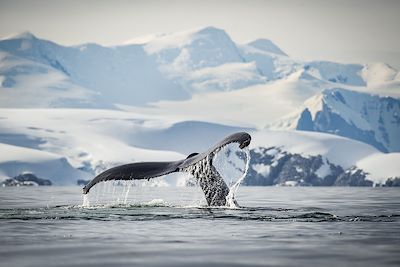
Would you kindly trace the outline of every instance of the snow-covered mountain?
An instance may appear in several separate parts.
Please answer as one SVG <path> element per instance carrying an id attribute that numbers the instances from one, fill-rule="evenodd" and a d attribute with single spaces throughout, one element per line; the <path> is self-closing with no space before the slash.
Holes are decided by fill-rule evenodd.
<path id="1" fill-rule="evenodd" d="M 384 152 L 400 151 L 400 100 L 392 97 L 384 97 L 342 89 L 336 88 L 332 89 L 327 89 L 305 101 L 304 106 L 294 115 L 278 123 L 277 127 L 309 131 L 314 131 L 330 133 L 361 141 L 371 145 Z"/>
<path id="2" fill-rule="evenodd" d="M 180 100 L 189 99 L 195 94 L 220 91 L 228 91 L 245 88 L 254 85 L 265 85 L 272 81 L 283 79 L 296 72 L 302 72 L 302 78 L 311 77 L 322 82 L 375 88 L 384 85 L 385 90 L 395 94 L 400 82 L 398 71 L 384 64 L 373 64 L 365 66 L 354 64 L 342 64 L 330 62 L 304 62 L 292 59 L 269 40 L 261 39 L 245 44 L 235 44 L 224 30 L 210 27 L 190 31 L 135 39 L 121 46 L 106 47 L 95 44 L 87 44 L 69 47 L 63 46 L 50 41 L 40 39 L 28 32 L 8 37 L 0 40 L 0 82 L 2 90 L 0 101 L 1 107 L 111 107 L 115 104 L 141 105 L 162 100 Z M 24 100 L 18 99 L 21 94 L 25 95 Z"/>
<path id="3" fill-rule="evenodd" d="M 266 79 L 257 70 L 255 64 L 245 62 L 235 44 L 223 30 L 209 27 L 203 29 L 153 38 L 143 43 L 133 43 L 112 47 L 105 47 L 95 44 L 87 44 L 71 47 L 64 46 L 45 40 L 39 39 L 30 33 L 24 33 L 9 37 L 0 41 L 0 60 L 2 68 L 0 70 L 0 82 L 2 88 L 15 89 L 6 91 L 0 96 L 1 106 L 24 107 L 68 107 L 83 106 L 108 107 L 116 103 L 134 105 L 142 105 L 160 100 L 177 100 L 188 99 L 195 93 L 217 90 L 223 91 L 241 88 L 254 84 L 264 83 Z M 33 81 L 40 84 L 31 86 L 33 92 L 29 92 L 25 83 Z M 17 101 L 17 94 L 26 94 L 24 103 Z M 41 98 L 34 93 L 40 90 Z"/>
<path id="4" fill-rule="evenodd" d="M 172 99 L 176 100 L 187 98 L 188 94 L 178 85 L 163 77 L 154 58 L 148 55 L 141 45 L 132 45 L 120 47 L 104 47 L 94 44 L 88 44 L 72 47 L 62 46 L 49 41 L 39 39 L 29 33 L 25 33 L 0 41 L 1 63 L 2 88 L 7 89 L 6 96 L 14 88 L 14 99 L 5 99 L 2 91 L 1 102 L 2 106 L 25 107 L 39 107 L 36 103 L 38 98 L 36 91 L 40 90 L 42 102 L 46 100 L 49 93 L 59 97 L 50 103 L 55 107 L 73 107 L 82 102 L 87 102 L 86 106 L 105 107 L 112 106 L 113 103 L 134 104 L 142 104 L 163 99 Z M 42 83 L 36 87 L 30 87 L 25 84 L 33 81 Z M 19 103 L 17 95 L 25 94 L 25 103 Z M 79 94 L 75 91 L 69 92 L 76 87 L 80 87 Z M 88 98 L 87 94 L 93 96 Z"/>
<path id="5" fill-rule="evenodd" d="M 93 44 L 66 46 L 38 38 L 27 32 L 0 39 L 0 143 L 8 153 L 15 150 L 15 156 L 28 148 L 33 159 L 14 169 L 20 172 L 39 172 L 30 165 L 37 154 L 30 152 L 49 153 L 56 159 L 67 160 L 59 172 L 71 173 L 69 168 L 80 169 L 90 176 L 110 166 L 133 161 L 150 160 L 171 160 L 183 157 L 191 152 L 200 151 L 227 134 L 241 130 L 251 131 L 258 146 L 252 149 L 253 159 L 248 184 L 279 184 L 288 181 L 288 176 L 302 177 L 295 182 L 314 185 L 383 183 L 390 177 L 400 177 L 396 168 L 386 173 L 379 173 L 380 166 L 388 160 L 400 165 L 398 153 L 383 154 L 382 152 L 400 152 L 399 110 L 400 106 L 400 72 L 384 63 L 374 63 L 365 65 L 318 61 L 305 61 L 293 59 L 268 39 L 259 39 L 243 44 L 235 43 L 224 30 L 210 27 L 176 33 L 152 35 L 135 38 L 121 45 L 110 47 Z M 339 144 L 349 144 L 358 156 L 347 164 L 335 162 L 327 153 L 339 155 L 347 148 Z M 300 144 L 314 148 L 318 153 L 308 150 L 291 151 L 285 144 L 292 136 Z M 0 163 L 3 179 L 19 174 L 3 170 L 14 164 L 4 156 Z M 41 171 L 42 178 L 53 179 L 56 184 L 61 182 Z M 276 150 L 280 160 L 274 161 L 270 153 Z M 266 176 L 268 168 L 274 175 Z M 340 147 L 343 151 L 333 149 L 334 145 Z M 330 176 L 321 176 L 324 170 Z M 47 165 L 38 161 L 36 166 Z M 304 172 L 299 176 L 302 163 Z M 307 134 L 298 130 L 315 132 Z M 73 176 L 84 178 L 80 173 Z M 339 139 L 331 135 L 341 135 Z M 272 164 L 279 166 L 279 171 Z"/>

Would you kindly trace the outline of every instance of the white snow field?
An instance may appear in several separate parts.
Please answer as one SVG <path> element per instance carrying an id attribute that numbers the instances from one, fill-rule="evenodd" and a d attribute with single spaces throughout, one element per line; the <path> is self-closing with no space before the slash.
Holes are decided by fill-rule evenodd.
<path id="1" fill-rule="evenodd" d="M 139 119 L 130 113 L 112 110 L 74 109 L 1 109 L 2 118 L 0 124 L 0 138 L 2 143 L 8 143 L 14 145 L 22 145 L 60 155 L 65 155 L 74 167 L 93 166 L 93 170 L 102 169 L 121 163 L 137 161 L 166 160 L 180 159 L 183 155 L 175 152 L 144 149 L 133 147 L 131 137 L 135 132 L 153 128 L 152 124 L 158 125 L 157 121 Z"/>

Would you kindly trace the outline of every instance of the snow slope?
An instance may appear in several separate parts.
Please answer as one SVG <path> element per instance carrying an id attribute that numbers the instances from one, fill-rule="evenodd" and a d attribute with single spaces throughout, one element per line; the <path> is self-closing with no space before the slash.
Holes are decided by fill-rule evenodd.
<path id="1" fill-rule="evenodd" d="M 364 142 L 372 145 L 384 152 L 400 151 L 400 99 L 389 97 L 382 97 L 370 94 L 335 88 L 336 89 L 327 89 L 305 101 L 303 107 L 292 115 L 280 122 L 281 128 L 297 129 L 302 130 L 325 132 L 336 134 Z M 279 129 L 279 126 L 274 127 Z"/>
<path id="2" fill-rule="evenodd" d="M 91 175 L 85 172 L 76 169 L 71 166 L 67 160 L 67 159 L 62 156 L 55 154 L 34 149 L 27 148 L 5 144 L 0 143 L 0 180 L 4 180 L 7 178 L 11 178 L 24 173 L 34 173 L 37 177 L 51 180 L 54 185 L 67 185 L 76 184 L 77 179 L 90 179 Z"/>
<path id="3" fill-rule="evenodd" d="M 252 127 L 263 128 L 267 122 L 276 120 L 290 113 L 295 111 L 302 105 L 305 100 L 319 92 L 323 88 L 327 86 L 314 79 L 310 80 L 304 79 L 300 77 L 301 72 L 296 72 L 289 76 L 274 82 L 270 82 L 266 84 L 252 86 L 239 90 L 224 92 L 214 92 L 206 94 L 193 96 L 190 100 L 175 102 L 177 101 L 161 101 L 154 103 L 148 107 L 118 106 L 119 108 L 136 113 L 145 114 L 150 114 L 161 117 L 174 117 L 183 120 L 194 120 L 245 127 Z"/>
<path id="4" fill-rule="evenodd" d="M 131 138 L 132 134 L 136 131 L 154 127 L 152 123 L 158 126 L 160 122 L 149 120 L 144 120 L 126 112 L 107 110 L 78 109 L 0 109 L 0 142 L 18 146 L 24 146 L 65 156 L 75 168 L 81 168 L 90 172 L 96 173 L 114 165 L 137 161 L 180 160 L 184 155 L 175 152 L 156 150 L 142 149 L 134 146 Z"/>
<path id="5" fill-rule="evenodd" d="M 115 103 L 140 104 L 161 99 L 185 99 L 189 95 L 177 85 L 163 77 L 154 58 L 148 56 L 143 47 L 135 45 L 116 47 L 104 47 L 94 44 L 88 44 L 72 47 L 62 46 L 49 41 L 39 39 L 30 34 L 23 34 L 0 41 L 0 50 L 3 54 L 0 63 L 5 69 L 0 72 L 3 80 L 2 87 L 13 88 L 19 94 L 26 93 L 25 98 L 35 97 L 35 88 L 27 87 L 32 90 L 21 92 L 20 88 L 26 88 L 18 81 L 27 79 L 46 82 L 47 88 L 56 89 L 60 86 L 51 79 L 56 73 L 71 86 L 62 86 L 59 90 L 68 90 L 72 87 L 83 87 L 92 94 L 98 95 L 109 105 Z M 10 63 L 6 60 L 12 56 L 13 60 L 32 67 L 16 67 L 10 70 Z M 18 99 L 14 99 L 13 105 L 18 107 Z M 36 107 L 32 99 L 30 107 Z M 63 107 L 67 105 L 56 105 Z"/>
<path id="6" fill-rule="evenodd" d="M 247 46 L 256 48 L 257 49 L 262 50 L 262 51 L 271 53 L 284 56 L 287 56 L 287 54 L 285 53 L 276 45 L 270 40 L 266 39 L 257 39 L 247 44 Z"/>
<path id="7" fill-rule="evenodd" d="M 78 85 L 71 83 L 65 73 L 56 70 L 48 65 L 17 57 L 8 53 L 0 51 L 0 106 L 13 108 L 24 107 L 33 107 L 37 108 L 44 107 L 62 107 L 66 106 L 81 107 L 94 107 L 96 102 L 101 102 L 93 91 L 88 90 Z"/>

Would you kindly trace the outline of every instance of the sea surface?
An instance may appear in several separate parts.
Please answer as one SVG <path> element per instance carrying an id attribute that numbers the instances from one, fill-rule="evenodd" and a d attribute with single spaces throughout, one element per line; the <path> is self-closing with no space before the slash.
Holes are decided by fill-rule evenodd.
<path id="1" fill-rule="evenodd" d="M 131 187 L 124 205 L 125 195 L 108 199 L 100 195 L 90 195 L 90 207 L 82 207 L 81 187 L 0 187 L 0 266 L 213 266 L 400 266 L 400 190 L 395 188 L 301 187 L 239 187 L 236 198 L 241 208 L 207 208 L 201 190 L 196 187 Z"/>

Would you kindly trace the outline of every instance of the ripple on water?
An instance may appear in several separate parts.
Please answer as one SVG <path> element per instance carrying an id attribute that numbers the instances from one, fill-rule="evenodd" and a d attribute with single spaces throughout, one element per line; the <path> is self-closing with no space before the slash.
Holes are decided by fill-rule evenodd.
<path id="1" fill-rule="evenodd" d="M 136 204 L 113 204 L 85 207 L 77 205 L 70 205 L 41 208 L 24 208 L 0 209 L 0 220 L 82 220 L 117 221 L 122 220 L 132 221 L 155 220 L 172 220 L 181 219 L 185 220 L 194 219 L 225 220 L 250 221 L 287 221 L 310 222 L 388 222 L 399 221 L 400 214 L 358 215 L 351 215 L 339 216 L 326 212 L 317 211 L 313 212 L 303 212 L 302 209 L 285 209 L 262 207 L 244 207 L 232 209 L 223 207 L 213 207 L 199 206 L 195 207 L 173 206 L 159 199 L 148 202 Z"/>

